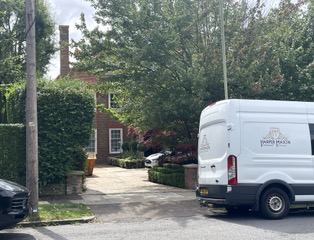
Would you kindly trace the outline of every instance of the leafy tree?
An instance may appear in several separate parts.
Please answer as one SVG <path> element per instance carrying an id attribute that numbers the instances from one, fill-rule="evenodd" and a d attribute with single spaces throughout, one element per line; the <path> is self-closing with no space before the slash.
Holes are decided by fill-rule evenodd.
<path id="1" fill-rule="evenodd" d="M 24 1 L 4 0 L 0 0 L 0 84 L 5 84 L 15 82 L 26 78 L 25 45 L 26 38 L 25 35 L 25 20 L 26 16 L 25 11 Z M 54 34 L 55 24 L 50 15 L 46 1 L 42 0 L 36 0 L 36 16 L 35 20 L 36 32 L 36 46 L 37 68 L 39 76 L 43 76 L 46 73 L 49 62 L 56 50 L 54 39 Z"/>
<path id="2" fill-rule="evenodd" d="M 253 98 L 312 101 L 313 94 L 305 90 L 313 84 L 313 75 L 309 74 L 307 69 L 313 60 L 313 38 L 309 38 L 314 29 L 310 25 L 310 20 L 311 10 L 304 6 L 311 6 L 303 1 L 294 4 L 287 0 L 282 0 L 277 9 L 273 9 L 266 15 L 262 15 L 263 5 L 256 5 L 252 11 L 258 13 L 251 16 L 247 25 L 239 31 L 239 36 L 231 43 L 233 50 L 229 55 L 230 65 L 229 64 L 231 93 L 232 97 L 239 98 Z"/>
<path id="3" fill-rule="evenodd" d="M 89 71 L 103 80 L 103 89 L 108 92 L 115 92 L 119 106 L 113 113 L 125 123 L 143 131 L 154 129 L 163 131 L 165 138 L 173 137 L 174 141 L 168 144 L 175 145 L 193 140 L 196 136 L 199 116 L 202 109 L 210 103 L 223 99 L 223 86 L 219 5 L 219 1 L 197 0 L 89 0 L 96 10 L 96 21 L 102 26 L 88 31 L 83 14 L 78 27 L 84 36 L 79 42 L 73 43 L 76 47 L 77 68 Z M 282 0 L 278 8 L 268 12 L 262 1 L 256 1 L 255 6 L 249 6 L 249 1 L 226 0 L 225 4 L 226 42 L 231 97 L 246 98 L 263 98 L 296 99 L 311 79 L 309 65 L 313 59 L 313 23 L 308 16 L 312 11 L 310 7 L 308 11 L 304 10 L 309 4 L 303 1 L 294 4 L 289 0 Z M 111 73 L 109 78 L 107 73 Z"/>
<path id="4" fill-rule="evenodd" d="M 221 99 L 223 91 L 221 81 L 221 73 L 217 74 L 221 68 L 218 63 L 220 51 L 218 37 L 220 33 L 218 27 L 218 1 L 158 1 L 154 0 L 142 1 L 135 0 L 126 2 L 109 0 L 110 1 L 91 1 L 95 8 L 99 10 L 96 20 L 103 25 L 111 27 L 106 31 L 97 28 L 89 32 L 82 16 L 82 23 L 79 27 L 84 34 L 84 38 L 76 45 L 80 50 L 76 55 L 80 62 L 79 66 L 91 71 L 101 77 L 108 72 L 114 72 L 113 76 L 105 79 L 107 91 L 116 91 L 120 105 L 116 112 L 119 119 L 126 123 L 142 130 L 159 129 L 178 132 L 177 138 L 183 140 L 195 139 L 195 131 L 201 110 L 207 103 Z"/>

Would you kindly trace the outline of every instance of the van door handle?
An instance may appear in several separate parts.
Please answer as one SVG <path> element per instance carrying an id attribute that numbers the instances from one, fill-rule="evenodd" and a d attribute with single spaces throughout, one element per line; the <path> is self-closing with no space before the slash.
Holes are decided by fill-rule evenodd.
<path id="1" fill-rule="evenodd" d="M 211 164 L 211 168 L 213 168 L 217 167 L 213 164 L 212 166 Z"/>

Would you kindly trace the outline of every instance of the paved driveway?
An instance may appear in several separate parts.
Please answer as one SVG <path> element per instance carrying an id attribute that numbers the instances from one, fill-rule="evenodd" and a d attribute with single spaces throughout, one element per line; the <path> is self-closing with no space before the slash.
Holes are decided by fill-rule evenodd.
<path id="1" fill-rule="evenodd" d="M 93 176 L 87 177 L 86 182 L 87 190 L 81 195 L 84 200 L 91 208 L 96 215 L 98 221 L 106 222 L 107 221 L 123 221 L 131 219 L 144 220 L 154 218 L 161 218 L 179 216 L 190 216 L 200 214 L 200 209 L 195 200 L 195 195 L 194 190 L 184 189 L 167 186 L 153 183 L 148 181 L 147 169 L 126 169 L 104 165 L 94 167 Z"/>

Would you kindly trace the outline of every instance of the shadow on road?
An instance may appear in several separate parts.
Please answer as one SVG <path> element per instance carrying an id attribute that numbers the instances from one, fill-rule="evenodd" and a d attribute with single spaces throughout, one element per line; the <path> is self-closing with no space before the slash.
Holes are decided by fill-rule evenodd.
<path id="1" fill-rule="evenodd" d="M 32 236 L 28 234 L 14 233 L 1 233 L 0 231 L 0 240 L 34 240 L 36 239 Z"/>

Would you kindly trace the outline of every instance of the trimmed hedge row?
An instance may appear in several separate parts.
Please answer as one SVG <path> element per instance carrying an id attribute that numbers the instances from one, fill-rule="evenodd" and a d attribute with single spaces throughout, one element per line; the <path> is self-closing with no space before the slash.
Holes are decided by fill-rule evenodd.
<path id="1" fill-rule="evenodd" d="M 25 186 L 26 182 L 26 178 L 25 174 L 26 170 L 26 156 L 25 158 L 26 150 L 26 144 L 25 129 L 24 125 L 20 124 L 0 124 L 0 174 L 1 178 L 16 182 L 20 184 Z"/>
<path id="2" fill-rule="evenodd" d="M 123 168 L 130 169 L 139 168 L 143 168 L 144 166 L 145 160 L 143 159 L 132 159 L 128 158 L 124 159 L 112 157 L 108 157 L 108 164 L 113 166 L 117 166 Z"/>
<path id="3" fill-rule="evenodd" d="M 95 105 L 94 92 L 87 84 L 79 81 L 65 79 L 56 81 L 39 81 L 37 89 L 38 121 L 39 179 L 39 188 L 41 189 L 50 184 L 64 183 L 68 172 L 72 170 L 79 170 L 84 171 L 87 156 L 83 149 L 89 142 L 92 131 Z M 21 123 L 25 124 L 25 102 L 26 98 L 25 83 L 14 84 L 8 91 L 6 95 L 7 101 L 7 118 L 9 123 Z"/>
<path id="4" fill-rule="evenodd" d="M 6 123 L 5 106 L 4 108 L 5 104 L 5 86 L 0 84 L 0 123 Z"/>
<path id="5" fill-rule="evenodd" d="M 160 167 L 154 167 L 148 170 L 148 175 L 149 181 L 156 183 L 172 186 L 182 188 L 186 187 L 185 186 L 185 182 L 184 169 L 181 165 L 175 164 L 164 164 Z"/>

